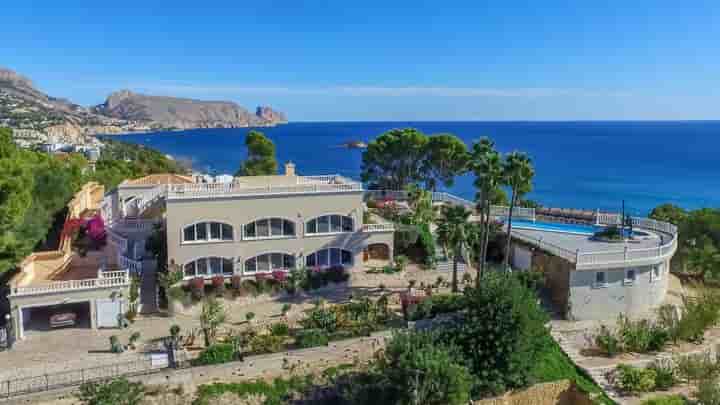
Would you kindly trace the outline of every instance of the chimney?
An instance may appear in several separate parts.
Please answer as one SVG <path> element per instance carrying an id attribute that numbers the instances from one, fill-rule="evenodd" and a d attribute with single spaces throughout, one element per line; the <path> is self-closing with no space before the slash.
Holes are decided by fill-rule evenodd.
<path id="1" fill-rule="evenodd" d="M 290 161 L 285 164 L 285 175 L 288 176 L 294 176 L 296 175 L 295 170 L 295 164 L 292 162 Z"/>

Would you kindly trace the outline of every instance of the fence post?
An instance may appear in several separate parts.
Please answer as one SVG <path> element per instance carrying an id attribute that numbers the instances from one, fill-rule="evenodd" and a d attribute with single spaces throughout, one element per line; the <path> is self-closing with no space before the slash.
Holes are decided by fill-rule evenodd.
<path id="1" fill-rule="evenodd" d="M 5 383 L 7 383 L 7 398 L 9 398 L 11 394 L 10 388 L 11 384 L 10 380 L 9 380 Z"/>
<path id="2" fill-rule="evenodd" d="M 45 378 L 46 386 L 45 390 L 48 391 L 49 389 L 49 378 L 47 374 L 45 374 Z"/>

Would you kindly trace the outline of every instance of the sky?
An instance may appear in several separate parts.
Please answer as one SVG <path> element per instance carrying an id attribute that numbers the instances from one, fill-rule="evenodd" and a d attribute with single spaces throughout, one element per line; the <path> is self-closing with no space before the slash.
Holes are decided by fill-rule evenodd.
<path id="1" fill-rule="evenodd" d="M 532 120 L 672 120 L 717 119 L 720 103 L 720 1 L 613 0 L 473 1 L 346 1 L 198 0 L 104 2 L 69 0 L 5 0 L 0 8 L 0 65 L 30 77 L 42 91 L 85 105 L 100 104 L 110 92 L 125 88 L 148 94 L 235 101 L 244 106 L 269 105 L 287 113 L 291 121 Z"/>

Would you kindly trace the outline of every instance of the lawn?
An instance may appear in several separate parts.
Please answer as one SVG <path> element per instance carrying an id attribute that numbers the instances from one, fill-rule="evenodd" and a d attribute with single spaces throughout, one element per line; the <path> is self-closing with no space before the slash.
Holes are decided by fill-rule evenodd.
<path id="1" fill-rule="evenodd" d="M 595 401 L 601 404 L 613 405 L 616 403 L 609 398 L 595 382 L 582 370 L 577 367 L 567 356 L 561 349 L 556 342 L 553 341 L 536 365 L 532 373 L 538 383 L 557 381 L 567 379 L 574 381 L 580 390 L 593 394 L 600 394 Z"/>

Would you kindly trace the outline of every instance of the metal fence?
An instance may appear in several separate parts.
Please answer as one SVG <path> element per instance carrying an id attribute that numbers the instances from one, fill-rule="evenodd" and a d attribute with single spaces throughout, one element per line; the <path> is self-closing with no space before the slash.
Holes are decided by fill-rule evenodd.
<path id="1" fill-rule="evenodd" d="M 8 398 L 57 389 L 78 386 L 84 383 L 101 381 L 121 377 L 126 377 L 151 374 L 167 369 L 169 366 L 167 362 L 158 362 L 156 357 L 148 356 L 147 358 L 126 362 L 59 372 L 14 379 L 0 382 L 0 398 Z"/>

